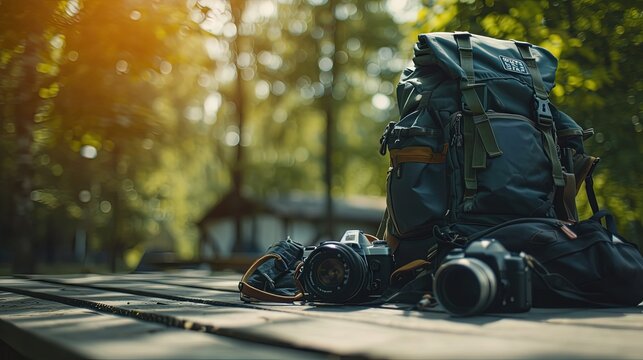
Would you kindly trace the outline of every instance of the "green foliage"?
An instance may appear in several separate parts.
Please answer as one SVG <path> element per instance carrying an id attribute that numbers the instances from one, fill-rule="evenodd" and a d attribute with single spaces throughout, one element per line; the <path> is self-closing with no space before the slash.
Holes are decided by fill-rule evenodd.
<path id="1" fill-rule="evenodd" d="M 584 127 L 595 127 L 597 134 L 586 145 L 588 151 L 603 158 L 597 179 L 599 200 L 619 216 L 621 227 L 631 239 L 641 233 L 643 198 L 641 171 L 643 98 L 639 64 L 643 13 L 635 2 L 586 0 L 480 1 L 438 0 L 405 4 L 417 14 L 417 21 L 406 21 L 397 2 L 382 0 L 249 0 L 245 1 L 173 0 L 83 1 L 79 0 L 25 1 L 0 1 L 0 231 L 10 239 L 33 239 L 33 253 L 48 253 L 53 261 L 68 255 L 80 233 L 87 234 L 88 262 L 125 259 L 131 267 L 145 248 L 175 249 L 184 257 L 193 256 L 198 238 L 195 222 L 233 186 L 233 169 L 243 169 L 243 192 L 259 196 L 297 191 L 323 192 L 325 122 L 328 115 L 334 116 L 333 193 L 338 197 L 353 194 L 383 195 L 387 160 L 377 154 L 378 140 L 385 123 L 397 119 L 394 91 L 398 77 L 412 56 L 412 46 L 419 32 L 462 30 L 498 37 L 523 39 L 546 47 L 561 59 L 553 100 Z M 24 212 L 31 219 L 30 234 L 13 223 Z M 2 247 L 0 262 L 12 254 Z M 240 144 L 244 156 L 237 157 Z"/>
<path id="2" fill-rule="evenodd" d="M 195 249 L 185 237 L 196 238 L 192 222 L 213 200 L 223 178 L 220 174 L 204 174 L 203 164 L 221 162 L 212 150 L 210 127 L 186 119 L 184 112 L 194 101 L 202 103 L 209 89 L 197 85 L 199 76 L 207 72 L 210 62 L 202 45 L 204 37 L 190 19 L 183 2 L 92 2 L 61 1 L 42 13 L 44 28 L 32 29 L 21 23 L 21 17 L 3 22 L 7 29 L 19 29 L 23 32 L 8 31 L 3 38 L 3 67 L 13 71 L 3 79 L 2 94 L 6 101 L 3 107 L 3 182 L 10 183 L 10 178 L 31 176 L 20 171 L 11 160 L 17 142 L 31 141 L 33 176 L 31 198 L 37 205 L 33 215 L 36 226 L 36 249 L 48 241 L 61 248 L 72 247 L 71 241 L 79 230 L 87 233 L 90 252 L 100 258 L 105 251 L 113 252 L 117 259 L 128 249 L 145 242 L 154 247 L 175 248 L 183 255 L 193 255 Z M 10 100 L 19 98 L 27 78 L 19 73 L 36 69 L 38 88 L 36 100 L 26 103 Z M 43 38 L 36 65 L 25 64 L 26 60 L 14 55 L 24 53 L 24 38 Z M 11 214 L 17 204 L 4 195 L 2 227 L 11 229 Z M 33 119 L 18 117 L 14 105 L 33 107 Z M 29 124 L 31 138 L 23 138 L 13 129 Z M 20 8 L 3 9 L 15 14 L 34 5 L 27 2 Z M 202 180 L 191 186 L 193 176 Z"/>

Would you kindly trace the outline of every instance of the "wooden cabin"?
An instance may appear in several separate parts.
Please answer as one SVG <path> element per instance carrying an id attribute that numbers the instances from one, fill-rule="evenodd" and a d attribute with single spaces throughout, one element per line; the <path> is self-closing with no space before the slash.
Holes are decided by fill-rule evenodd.
<path id="1" fill-rule="evenodd" d="M 383 215 L 386 205 L 384 197 L 355 196 L 333 200 L 334 229 L 332 238 L 325 235 L 326 223 L 326 202 L 324 196 L 296 193 L 262 199 L 254 199 L 229 193 L 204 216 L 198 223 L 200 234 L 200 259 L 228 258 L 238 255 L 255 255 L 263 253 L 270 245 L 287 237 L 305 245 L 314 244 L 324 240 L 339 240 L 344 232 L 349 229 L 361 229 L 369 233 L 375 234 Z M 236 226 L 237 216 L 240 220 L 240 235 L 237 243 Z"/>

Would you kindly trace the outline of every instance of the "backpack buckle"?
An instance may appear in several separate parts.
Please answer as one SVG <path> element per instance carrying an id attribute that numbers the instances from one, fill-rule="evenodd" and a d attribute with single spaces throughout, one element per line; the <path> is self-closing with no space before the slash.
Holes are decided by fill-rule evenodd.
<path id="1" fill-rule="evenodd" d="M 548 98 L 542 99 L 538 97 L 535 97 L 535 102 L 537 118 L 537 124 L 542 125 L 551 126 L 553 122 L 553 116 L 549 105 L 550 103 Z"/>

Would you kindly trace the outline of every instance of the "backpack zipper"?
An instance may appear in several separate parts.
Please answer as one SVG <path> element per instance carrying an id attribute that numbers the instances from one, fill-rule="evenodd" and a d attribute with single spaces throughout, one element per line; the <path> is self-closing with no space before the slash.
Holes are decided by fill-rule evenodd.
<path id="1" fill-rule="evenodd" d="M 450 142 L 450 146 L 454 147 L 459 147 L 463 146 L 463 136 L 462 132 L 461 127 L 463 116 L 462 112 L 457 112 L 452 115 L 452 121 L 451 119 L 452 127 L 454 132 Z M 528 118 L 524 116 L 518 114 L 500 113 L 492 111 L 488 111 L 487 114 L 490 118 L 494 119 L 509 120 L 517 120 L 527 122 L 533 124 L 534 122 Z"/>
<path id="2" fill-rule="evenodd" d="M 456 188 L 461 180 L 455 180 L 456 173 L 455 168 L 462 168 L 458 157 L 456 149 L 462 147 L 464 143 L 462 129 L 462 123 L 463 115 L 461 111 L 458 111 L 450 116 L 449 126 L 451 127 L 452 131 L 451 138 L 449 144 L 452 150 L 448 153 L 449 165 L 451 171 L 447 171 L 447 183 L 449 184 L 447 193 L 448 209 L 444 216 L 445 220 L 448 222 L 455 222 L 458 216 L 456 209 L 457 199 L 453 199 L 454 196 L 458 197 L 458 190 Z"/>
<path id="3" fill-rule="evenodd" d="M 450 145 L 451 146 L 461 147 L 463 144 L 463 136 L 461 130 L 461 120 L 463 116 L 461 112 L 456 112 L 453 116 L 453 122 L 454 134 L 451 140 Z"/>
<path id="4" fill-rule="evenodd" d="M 393 202 L 393 198 L 391 190 L 392 190 L 392 181 L 391 176 L 395 176 L 393 173 L 394 168 L 391 167 L 389 170 L 387 185 L 387 208 L 389 215 L 389 219 L 398 235 L 402 234 L 401 233 L 398 226 L 394 210 Z"/>
<path id="5" fill-rule="evenodd" d="M 484 231 L 473 234 L 468 237 L 468 241 L 476 240 L 487 235 L 507 226 L 524 223 L 534 223 L 532 222 L 548 224 L 558 229 L 565 234 L 568 239 L 573 240 L 578 238 L 578 235 L 568 226 L 572 223 L 565 222 L 557 219 L 539 218 L 521 218 L 508 221 L 485 230 Z"/>
<path id="6" fill-rule="evenodd" d="M 490 119 L 516 120 L 527 122 L 535 126 L 535 122 L 527 117 L 524 116 L 519 114 L 503 113 L 492 111 L 488 111 L 487 114 L 488 115 Z"/>

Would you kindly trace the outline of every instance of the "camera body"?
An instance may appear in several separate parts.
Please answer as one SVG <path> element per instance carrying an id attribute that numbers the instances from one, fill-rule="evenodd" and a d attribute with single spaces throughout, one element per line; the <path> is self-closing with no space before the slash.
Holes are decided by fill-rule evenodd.
<path id="1" fill-rule="evenodd" d="M 531 273 L 524 254 L 513 254 L 508 251 L 498 242 L 492 239 L 482 239 L 471 243 L 464 249 L 455 249 L 448 254 L 437 270 L 434 277 L 433 288 L 438 301 L 447 311 L 455 315 L 464 316 L 473 315 L 485 312 L 500 312 L 511 313 L 524 312 L 530 310 L 532 304 L 531 287 Z"/>
<path id="2" fill-rule="evenodd" d="M 340 241 L 326 241 L 317 246 L 309 246 L 304 249 L 303 267 L 299 276 L 299 280 L 303 287 L 306 299 L 310 301 L 333 303 L 357 303 L 367 301 L 371 298 L 381 295 L 389 286 L 389 279 L 393 269 L 393 257 L 390 249 L 385 241 L 379 240 L 370 243 L 363 232 L 359 230 L 347 230 Z"/>

